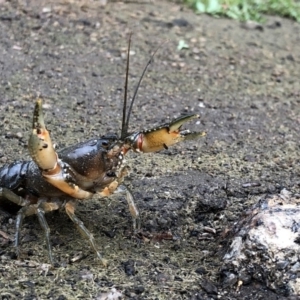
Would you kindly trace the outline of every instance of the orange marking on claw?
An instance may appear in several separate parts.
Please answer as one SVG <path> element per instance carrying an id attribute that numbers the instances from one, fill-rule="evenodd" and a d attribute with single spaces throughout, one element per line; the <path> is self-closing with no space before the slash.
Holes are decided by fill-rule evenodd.
<path id="1" fill-rule="evenodd" d="M 169 132 L 168 128 L 161 128 L 161 129 L 151 132 L 144 133 L 143 143 L 142 144 L 141 151 L 144 152 L 154 152 L 159 151 L 164 149 L 166 147 L 163 145 L 169 146 L 173 145 L 179 141 L 181 137 L 179 131 L 177 130 L 178 131 Z"/>

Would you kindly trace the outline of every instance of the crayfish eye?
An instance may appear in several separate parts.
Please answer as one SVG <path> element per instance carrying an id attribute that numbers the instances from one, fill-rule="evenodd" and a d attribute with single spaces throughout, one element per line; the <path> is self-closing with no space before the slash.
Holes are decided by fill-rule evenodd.
<path id="1" fill-rule="evenodd" d="M 116 177 L 116 173 L 112 171 L 108 171 L 106 174 L 106 176 L 111 177 Z"/>

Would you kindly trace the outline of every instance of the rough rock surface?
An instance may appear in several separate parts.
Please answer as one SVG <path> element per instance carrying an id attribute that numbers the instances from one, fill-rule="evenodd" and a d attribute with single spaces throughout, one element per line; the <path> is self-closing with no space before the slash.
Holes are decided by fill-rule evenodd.
<path id="1" fill-rule="evenodd" d="M 277 293 L 285 296 L 296 295 L 300 295 L 300 277 L 299 279 L 300 265 L 299 261 L 300 253 L 300 198 L 292 197 L 288 191 L 283 189 L 280 194 L 266 197 L 266 199 L 262 199 L 242 217 L 231 232 L 234 236 L 229 250 L 224 257 L 225 263 L 223 271 L 225 276 L 224 283 L 226 285 L 238 282 L 239 279 L 241 284 L 247 284 L 254 280 L 261 282 Z"/>

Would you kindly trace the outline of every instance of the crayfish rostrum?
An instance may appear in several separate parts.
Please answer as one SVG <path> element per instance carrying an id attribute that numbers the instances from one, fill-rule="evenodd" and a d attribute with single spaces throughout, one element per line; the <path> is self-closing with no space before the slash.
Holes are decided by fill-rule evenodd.
<path id="1" fill-rule="evenodd" d="M 149 61 L 144 70 L 131 101 L 129 109 L 127 109 L 127 92 L 130 40 L 129 40 L 123 110 L 122 128 L 120 137 L 110 134 L 99 137 L 65 148 L 57 153 L 52 144 L 50 135 L 45 126 L 42 109 L 42 99 L 37 99 L 34 109 L 32 131 L 29 139 L 28 148 L 32 161 L 17 161 L 0 167 L 0 199 L 5 198 L 22 207 L 17 213 L 16 224 L 15 244 L 17 255 L 19 256 L 20 233 L 23 220 L 26 216 L 36 214 L 44 232 L 51 264 L 54 264 L 50 241 L 50 231 L 44 215 L 47 212 L 64 208 L 67 214 L 81 233 L 87 239 L 101 261 L 105 266 L 106 262 L 101 255 L 97 248 L 93 236 L 87 229 L 81 220 L 74 214 L 76 201 L 86 200 L 94 197 L 106 197 L 116 192 L 121 185 L 126 192 L 126 197 L 133 220 L 133 227 L 134 231 L 138 230 L 140 225 L 139 214 L 130 191 L 121 183 L 128 172 L 128 168 L 122 164 L 124 155 L 130 150 L 138 152 L 152 152 L 164 149 L 180 141 L 196 138 L 205 134 L 181 129 L 182 124 L 199 116 L 197 115 L 189 115 L 183 116 L 167 124 L 143 132 L 128 133 L 129 118 L 138 88 L 145 72 L 153 57 Z"/>

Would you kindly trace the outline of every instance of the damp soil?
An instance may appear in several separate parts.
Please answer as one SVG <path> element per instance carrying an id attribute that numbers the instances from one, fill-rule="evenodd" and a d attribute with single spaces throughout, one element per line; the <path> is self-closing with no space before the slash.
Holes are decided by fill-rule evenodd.
<path id="1" fill-rule="evenodd" d="M 285 299 L 258 282 L 224 287 L 220 274 L 226 242 L 222 237 L 239 219 L 243 212 L 268 194 L 277 194 L 284 188 L 297 195 L 300 188 L 299 142 L 300 108 L 300 25 L 292 21 L 275 17 L 267 17 L 266 23 L 259 27 L 230 20 L 197 15 L 182 5 L 167 1 L 110 2 L 103 6 L 100 1 L 1 1 L 0 3 L 0 133 L 1 137 L 0 158 L 1 164 L 19 160 L 29 160 L 27 144 L 35 98 L 43 96 L 46 124 L 58 149 L 107 133 L 120 133 L 128 34 L 133 32 L 131 53 L 129 91 L 131 96 L 144 66 L 154 50 L 159 49 L 141 86 L 133 111 L 130 127 L 131 131 L 154 127 L 186 113 L 198 113 L 202 118 L 185 125 L 192 130 L 207 132 L 207 137 L 179 144 L 157 154 L 129 154 L 126 160 L 132 171 L 125 181 L 134 196 L 142 218 L 141 234 L 133 236 L 131 219 L 124 196 L 120 195 L 103 199 L 96 198 L 78 203 L 77 214 L 93 234 L 101 252 L 110 263 L 105 269 L 63 211 L 50 213 L 46 217 L 50 228 L 54 256 L 59 264 L 56 268 L 50 268 L 43 234 L 36 216 L 26 218 L 22 230 L 22 259 L 16 260 L 13 244 L 16 215 L 2 208 L 0 216 L 0 299 L 105 299 L 105 294 L 115 288 L 127 299 Z M 176 46 L 183 40 L 189 47 L 179 51 Z"/>

